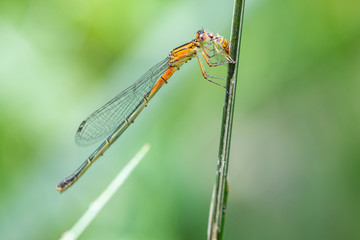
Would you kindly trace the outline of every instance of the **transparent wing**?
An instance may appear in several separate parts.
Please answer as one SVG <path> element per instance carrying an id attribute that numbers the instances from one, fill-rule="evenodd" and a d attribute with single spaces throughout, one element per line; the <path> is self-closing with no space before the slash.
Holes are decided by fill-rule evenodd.
<path id="1" fill-rule="evenodd" d="M 76 133 L 75 138 L 76 145 L 85 146 L 90 145 L 100 140 L 105 138 L 115 131 L 120 124 L 134 111 L 144 96 L 146 94 L 151 90 L 155 83 L 166 70 L 168 68 L 169 58 L 165 58 L 149 70 L 132 85 L 120 93 L 114 98 L 89 116 L 81 123 Z"/>

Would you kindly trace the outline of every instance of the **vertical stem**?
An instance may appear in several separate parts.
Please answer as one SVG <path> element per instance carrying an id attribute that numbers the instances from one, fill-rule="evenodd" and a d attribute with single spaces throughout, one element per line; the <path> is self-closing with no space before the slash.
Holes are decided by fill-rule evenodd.
<path id="1" fill-rule="evenodd" d="M 227 204 L 227 199 L 229 188 L 227 177 L 228 168 L 232 126 L 236 88 L 237 76 L 242 26 L 245 0 L 234 0 L 234 7 L 232 25 L 230 43 L 230 57 L 237 62 L 234 64 L 229 64 L 228 69 L 225 98 L 223 111 L 222 126 L 220 138 L 219 155 L 219 159 L 217 167 L 216 180 L 213 192 L 209 215 L 208 236 L 207 240 L 215 240 L 222 239 L 224 226 L 225 215 Z"/>

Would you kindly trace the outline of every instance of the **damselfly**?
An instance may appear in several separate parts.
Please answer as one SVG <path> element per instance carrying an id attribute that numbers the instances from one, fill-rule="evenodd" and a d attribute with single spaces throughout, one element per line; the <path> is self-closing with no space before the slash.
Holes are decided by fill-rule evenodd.
<path id="1" fill-rule="evenodd" d="M 68 188 L 85 172 L 87 168 L 107 150 L 127 128 L 134 120 L 161 87 L 182 65 L 193 58 L 197 58 L 203 77 L 209 81 L 218 85 L 223 86 L 210 79 L 218 79 L 220 78 L 208 75 L 200 59 L 201 54 L 205 61 L 210 67 L 213 67 L 234 62 L 229 55 L 229 44 L 225 38 L 217 34 L 209 33 L 203 30 L 199 30 L 196 34 L 196 38 L 189 42 L 172 50 L 167 57 L 149 70 L 132 85 L 123 91 L 110 101 L 93 113 L 81 123 L 76 133 L 75 140 L 78 145 L 88 145 L 107 137 L 105 140 L 73 174 L 66 178 L 57 185 L 57 191 L 62 192 Z M 211 61 L 216 56 L 221 56 L 220 60 L 215 62 Z"/>

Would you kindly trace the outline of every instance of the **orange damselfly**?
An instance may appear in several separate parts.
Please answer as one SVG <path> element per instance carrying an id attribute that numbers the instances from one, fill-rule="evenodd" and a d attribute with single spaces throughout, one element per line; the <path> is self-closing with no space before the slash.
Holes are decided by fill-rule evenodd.
<path id="1" fill-rule="evenodd" d="M 200 59 L 201 54 L 205 61 L 210 67 L 213 67 L 234 62 L 229 55 L 229 45 L 226 39 L 218 34 L 209 33 L 203 30 L 199 30 L 196 34 L 196 38 L 189 42 L 172 50 L 166 58 L 154 66 L 149 70 L 132 85 L 123 91 L 110 101 L 93 113 L 81 123 L 76 133 L 75 140 L 78 145 L 89 145 L 106 137 L 106 139 L 74 173 L 67 177 L 57 185 L 57 191 L 62 192 L 68 188 L 85 172 L 87 168 L 107 150 L 127 128 L 134 120 L 161 87 L 182 65 L 193 58 L 197 57 L 203 77 L 211 82 L 221 86 L 223 86 L 211 80 L 215 78 L 220 79 L 221 78 L 208 75 Z M 220 56 L 222 60 L 212 63 L 211 59 L 216 56 Z"/>

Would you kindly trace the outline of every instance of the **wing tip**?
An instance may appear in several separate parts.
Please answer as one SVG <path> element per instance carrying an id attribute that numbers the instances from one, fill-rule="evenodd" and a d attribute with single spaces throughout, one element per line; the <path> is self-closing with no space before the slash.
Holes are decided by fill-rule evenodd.
<path id="1" fill-rule="evenodd" d="M 77 133 L 81 132 L 83 129 L 86 122 L 86 120 L 82 121 L 82 122 L 78 128 Z"/>

